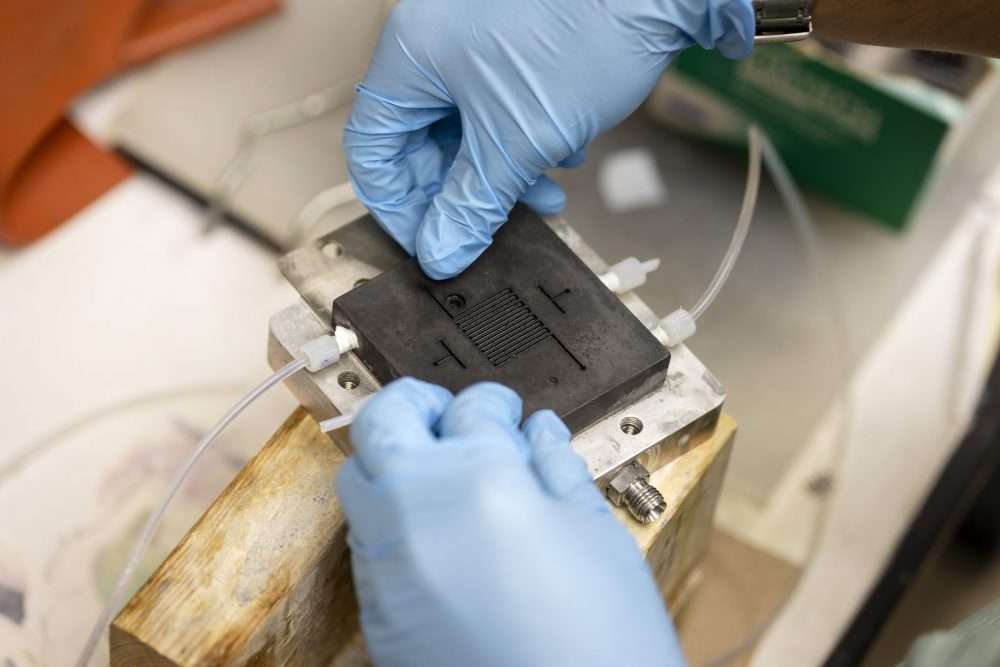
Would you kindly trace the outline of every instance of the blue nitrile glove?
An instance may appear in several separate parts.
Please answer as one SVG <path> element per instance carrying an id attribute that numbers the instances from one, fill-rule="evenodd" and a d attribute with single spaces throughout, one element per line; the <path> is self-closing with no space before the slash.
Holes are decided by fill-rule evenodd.
<path id="1" fill-rule="evenodd" d="M 755 20 L 751 0 L 401 0 L 387 22 L 345 130 L 344 143 L 354 190 L 387 231 L 411 254 L 416 254 L 429 277 L 443 279 L 460 273 L 486 248 L 518 199 L 545 215 L 560 211 L 566 201 L 561 189 L 543 174 L 548 168 L 577 166 L 585 160 L 585 149 L 601 133 L 619 123 L 640 105 L 672 58 L 691 45 L 718 49 L 734 59 L 747 56 L 752 46 Z"/>
<path id="2" fill-rule="evenodd" d="M 378 667 L 587 667 L 638 664 L 664 667 L 684 665 L 675 634 L 650 571 L 631 536 L 615 518 L 591 480 L 584 462 L 571 450 L 567 428 L 551 411 L 536 412 L 521 428 L 521 401 L 511 390 L 495 384 L 479 384 L 454 397 L 444 389 L 408 378 L 389 385 L 363 408 L 350 432 L 356 449 L 338 474 L 337 489 L 349 522 L 354 578 L 367 648 Z"/>

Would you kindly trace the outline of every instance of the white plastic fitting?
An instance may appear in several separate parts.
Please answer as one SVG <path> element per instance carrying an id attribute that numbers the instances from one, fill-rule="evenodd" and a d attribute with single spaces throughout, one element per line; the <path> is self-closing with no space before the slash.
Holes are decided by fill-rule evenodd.
<path id="1" fill-rule="evenodd" d="M 612 291 L 619 295 L 645 284 L 648 275 L 660 267 L 660 259 L 656 258 L 643 262 L 634 257 L 629 257 L 610 267 L 609 271 L 600 277 L 601 281 Z"/>
<path id="2" fill-rule="evenodd" d="M 309 372 L 317 372 L 337 362 L 343 354 L 358 347 L 357 335 L 351 330 L 337 326 L 334 331 L 333 335 L 326 335 L 320 336 L 304 344 L 298 351 L 298 356 L 306 359 L 308 363 L 306 367 Z"/>
<path id="3" fill-rule="evenodd" d="M 358 339 L 356 334 L 353 330 L 338 326 L 334 329 L 334 336 L 338 344 L 338 348 L 341 354 L 357 349 L 359 345 Z"/>
<path id="4" fill-rule="evenodd" d="M 694 317 L 687 310 L 680 309 L 663 318 L 660 322 L 660 326 L 666 335 L 667 340 L 665 345 L 672 347 L 679 345 L 684 342 L 695 334 L 697 329 Z"/>

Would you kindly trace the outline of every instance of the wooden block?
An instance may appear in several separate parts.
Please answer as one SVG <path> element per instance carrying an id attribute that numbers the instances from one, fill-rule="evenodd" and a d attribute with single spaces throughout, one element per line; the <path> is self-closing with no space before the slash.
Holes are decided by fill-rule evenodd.
<path id="1" fill-rule="evenodd" d="M 117 617 L 111 628 L 111 665 L 329 665 L 340 653 L 358 654 L 357 617 L 346 537 L 346 524 L 333 491 L 332 479 L 345 458 L 300 408 L 236 478 Z M 618 512 L 653 566 L 659 584 L 668 601 L 680 593 L 707 545 L 712 519 L 736 425 L 723 416 L 714 436 L 687 452 L 652 477 L 668 501 L 668 509 L 658 522 L 642 527 L 622 512 Z"/>
<path id="2" fill-rule="evenodd" d="M 346 525 L 334 493 L 332 478 L 344 459 L 304 410 L 299 408 L 241 472 L 122 611 L 111 627 L 111 665 L 326 665 L 357 631 L 357 614 L 346 542 Z"/>
<path id="3" fill-rule="evenodd" d="M 667 511 L 656 521 L 648 525 L 641 525 L 631 519 L 623 509 L 614 508 L 620 520 L 628 527 L 651 566 L 667 605 L 673 609 L 680 600 L 686 578 L 705 554 L 712 531 L 713 518 L 723 482 L 736 431 L 736 422 L 723 414 L 712 437 L 690 449 L 672 462 L 652 474 L 650 481 L 662 493 L 668 504 Z"/>

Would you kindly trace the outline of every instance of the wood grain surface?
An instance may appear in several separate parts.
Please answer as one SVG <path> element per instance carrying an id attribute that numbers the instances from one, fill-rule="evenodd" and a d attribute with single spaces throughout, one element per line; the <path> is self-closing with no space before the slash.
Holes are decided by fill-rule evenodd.
<path id="1" fill-rule="evenodd" d="M 111 665 L 331 665 L 360 665 L 366 662 L 358 635 L 357 609 L 351 579 L 345 520 L 333 490 L 333 477 L 345 458 L 300 408 L 236 478 L 117 617 L 110 633 Z M 707 547 L 713 514 L 734 437 L 736 423 L 723 416 L 713 437 L 694 447 L 653 475 L 653 481 L 667 499 L 668 509 L 659 521 L 644 527 L 616 509 L 651 564 L 666 600 L 676 605 L 681 595 L 689 595 L 690 576 Z"/>

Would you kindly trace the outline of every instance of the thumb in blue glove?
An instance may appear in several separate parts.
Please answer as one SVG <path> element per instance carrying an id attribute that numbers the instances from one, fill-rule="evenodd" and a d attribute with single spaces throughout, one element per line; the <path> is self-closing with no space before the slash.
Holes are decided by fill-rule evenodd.
<path id="1" fill-rule="evenodd" d="M 455 397 L 441 388 L 405 378 L 388 386 L 361 411 L 351 433 L 356 451 L 338 474 L 337 489 L 349 521 L 354 576 L 367 648 L 378 667 L 518 666 L 547 667 L 641 664 L 675 667 L 684 665 L 673 629 L 649 569 L 630 535 L 611 513 L 580 458 L 571 450 L 569 431 L 551 411 L 537 412 L 521 427 L 521 401 L 512 391 L 496 384 L 475 385 Z"/>
<path id="2" fill-rule="evenodd" d="M 588 145 L 601 133 L 628 117 L 649 93 L 672 58 L 690 45 L 721 49 L 728 57 L 745 57 L 753 46 L 754 14 L 750 0 L 572 0 L 402 0 L 387 21 L 345 131 L 344 143 L 352 182 L 359 197 L 385 229 L 409 252 L 417 255 L 427 275 L 440 280 L 460 273 L 484 251 L 518 199 L 545 215 L 561 211 L 566 196 L 544 173 L 549 168 L 581 165 Z"/>

